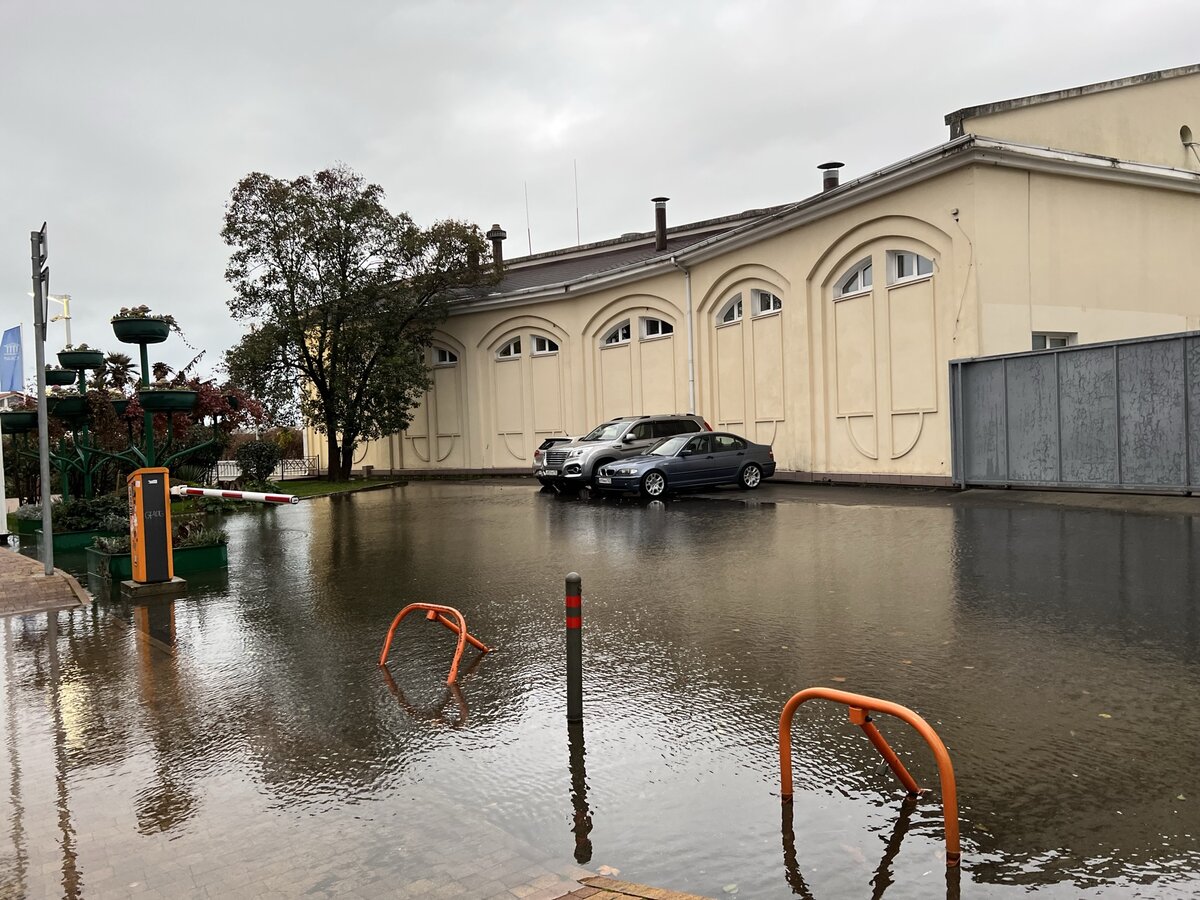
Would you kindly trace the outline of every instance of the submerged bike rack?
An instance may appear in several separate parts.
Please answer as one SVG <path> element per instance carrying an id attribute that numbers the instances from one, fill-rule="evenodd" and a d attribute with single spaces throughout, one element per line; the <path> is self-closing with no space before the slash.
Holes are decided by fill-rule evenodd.
<path id="1" fill-rule="evenodd" d="M 809 699 L 823 699 L 848 706 L 850 722 L 860 727 L 911 796 L 918 796 L 922 790 L 873 723 L 868 713 L 875 712 L 891 715 L 908 723 L 917 731 L 933 751 L 938 767 L 942 795 L 947 867 L 954 867 L 960 863 L 959 827 L 956 788 L 951 760 L 943 743 L 931 726 L 918 714 L 904 706 L 864 695 L 827 688 L 813 687 L 801 691 L 792 696 L 784 706 L 779 722 L 781 793 L 783 803 L 791 803 L 793 796 L 791 753 L 791 724 L 796 709 Z"/>
<path id="2" fill-rule="evenodd" d="M 425 611 L 427 620 L 439 622 L 459 636 L 447 683 L 452 686 L 457 681 L 457 670 L 467 642 L 485 654 L 491 649 L 470 634 L 464 617 L 457 609 L 448 606 L 422 603 L 412 603 L 403 608 L 394 619 L 388 632 L 379 661 L 380 668 L 385 666 L 395 631 L 400 622 L 411 612 L 418 610 Z M 453 621 L 449 616 L 453 616 L 458 621 Z"/>

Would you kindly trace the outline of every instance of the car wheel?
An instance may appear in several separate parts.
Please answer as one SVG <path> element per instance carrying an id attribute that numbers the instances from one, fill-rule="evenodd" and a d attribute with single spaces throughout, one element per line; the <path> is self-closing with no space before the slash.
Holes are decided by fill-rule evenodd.
<path id="1" fill-rule="evenodd" d="M 644 475 L 641 481 L 640 489 L 643 496 L 648 498 L 655 499 L 660 498 L 665 494 L 667 487 L 667 483 L 665 475 L 661 472 L 656 470 L 652 470 Z"/>
<path id="2" fill-rule="evenodd" d="M 748 463 L 741 471 L 739 477 L 739 484 L 742 489 L 752 489 L 756 488 L 760 485 L 762 478 L 762 470 L 756 463 Z"/>

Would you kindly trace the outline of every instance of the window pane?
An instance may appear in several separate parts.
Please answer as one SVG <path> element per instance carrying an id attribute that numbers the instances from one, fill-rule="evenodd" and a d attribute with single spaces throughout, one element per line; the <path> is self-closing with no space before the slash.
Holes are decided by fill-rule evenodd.
<path id="1" fill-rule="evenodd" d="M 1067 347 L 1067 338 L 1063 337 L 1049 337 L 1046 345 L 1051 348 Z"/>
<path id="2" fill-rule="evenodd" d="M 660 329 L 660 333 L 664 335 L 673 333 L 673 325 L 669 323 L 665 322 L 659 322 Z"/>
<path id="3" fill-rule="evenodd" d="M 1032 350 L 1043 350 L 1047 348 L 1046 336 L 1042 334 L 1034 334 L 1032 340 Z"/>
<path id="4" fill-rule="evenodd" d="M 864 288 L 872 286 L 872 264 L 868 263 L 861 271 L 861 283 Z"/>
<path id="5" fill-rule="evenodd" d="M 912 273 L 909 264 L 909 258 L 908 254 L 902 253 L 897 253 L 895 258 L 896 264 L 896 279 L 903 279 Z"/>
<path id="6" fill-rule="evenodd" d="M 933 265 L 931 260 L 922 256 L 917 256 L 916 261 L 916 274 L 920 276 L 931 275 L 933 271 Z"/>

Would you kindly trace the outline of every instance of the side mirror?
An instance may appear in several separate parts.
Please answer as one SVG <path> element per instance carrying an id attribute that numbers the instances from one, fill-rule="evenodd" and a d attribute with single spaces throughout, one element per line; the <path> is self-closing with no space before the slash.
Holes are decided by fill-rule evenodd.
<path id="1" fill-rule="evenodd" d="M 683 449 L 677 454 L 681 457 L 690 457 L 694 452 L 690 449 Z"/>
<path id="2" fill-rule="evenodd" d="M 622 441 L 625 443 L 631 443 L 636 439 L 632 433 L 628 433 L 623 436 Z"/>

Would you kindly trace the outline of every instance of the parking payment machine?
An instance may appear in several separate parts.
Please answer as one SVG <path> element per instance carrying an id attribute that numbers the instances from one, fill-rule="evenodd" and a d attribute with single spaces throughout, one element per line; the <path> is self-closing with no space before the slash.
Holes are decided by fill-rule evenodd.
<path id="1" fill-rule="evenodd" d="M 168 468 L 140 468 L 127 477 L 130 507 L 130 538 L 133 581 L 143 584 L 169 582 L 174 576 L 172 555 L 169 480 Z"/>

